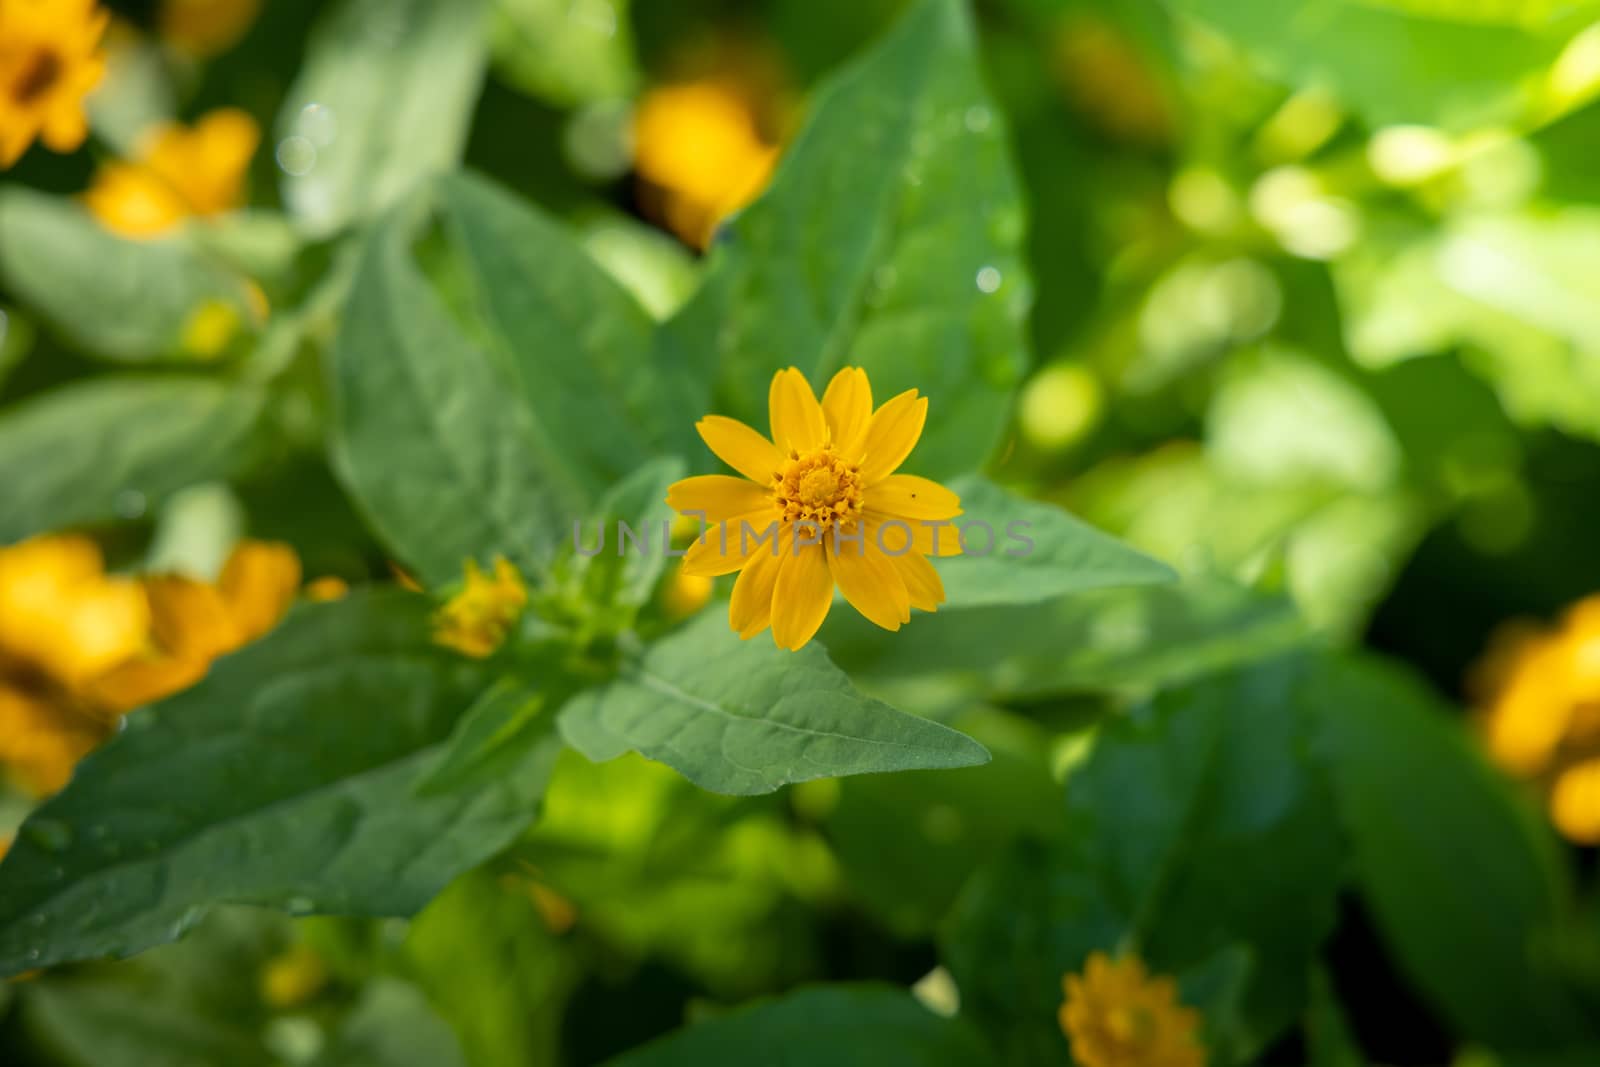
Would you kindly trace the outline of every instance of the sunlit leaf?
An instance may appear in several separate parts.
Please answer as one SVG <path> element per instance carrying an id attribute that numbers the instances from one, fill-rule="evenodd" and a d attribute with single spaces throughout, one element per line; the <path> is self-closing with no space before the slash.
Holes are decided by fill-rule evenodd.
<path id="1" fill-rule="evenodd" d="M 860 694 L 814 643 L 793 654 L 777 649 L 765 636 L 741 642 L 717 612 L 708 612 L 652 646 L 618 680 L 578 696 L 562 710 L 559 721 L 563 737 L 592 760 L 609 760 L 631 750 L 671 765 L 704 789 L 733 794 L 765 793 L 789 783 L 821 777 L 921 768 L 949 768 L 983 763 L 989 758 L 982 746 L 948 727 L 895 710 Z"/>
<path id="2" fill-rule="evenodd" d="M 1005 121 L 982 87 L 969 17 L 959 0 L 922 0 L 883 43 L 835 76 L 816 96 L 805 127 L 787 150 L 769 192 L 734 220 L 717 240 L 710 275 L 700 292 L 669 329 L 670 350 L 699 359 L 706 375 L 719 373 L 719 411 L 765 427 L 768 384 L 775 369 L 797 364 L 820 390 L 835 371 L 846 364 L 866 367 L 879 401 L 913 387 L 931 399 L 929 423 L 909 469 L 934 478 L 977 469 L 997 442 L 1013 389 L 1028 361 L 1022 330 L 1032 290 L 1022 259 L 1023 212 L 1005 145 Z"/>

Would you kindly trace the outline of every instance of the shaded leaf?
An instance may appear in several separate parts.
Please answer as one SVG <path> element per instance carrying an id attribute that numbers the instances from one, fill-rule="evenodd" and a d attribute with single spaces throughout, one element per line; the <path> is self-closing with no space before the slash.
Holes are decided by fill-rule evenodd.
<path id="1" fill-rule="evenodd" d="M 435 762 L 457 719 L 485 684 L 482 666 L 431 645 L 428 601 L 411 593 L 371 592 L 299 609 L 272 635 L 217 663 L 198 686 L 130 717 L 127 728 L 81 764 L 71 785 L 32 814 L 0 868 L 0 974 L 72 960 L 128 954 L 179 936 L 212 904 L 250 903 L 308 912 L 404 915 L 414 912 L 455 875 L 498 850 L 532 819 L 545 782 L 540 753 L 485 788 L 424 798 L 414 784 Z"/>

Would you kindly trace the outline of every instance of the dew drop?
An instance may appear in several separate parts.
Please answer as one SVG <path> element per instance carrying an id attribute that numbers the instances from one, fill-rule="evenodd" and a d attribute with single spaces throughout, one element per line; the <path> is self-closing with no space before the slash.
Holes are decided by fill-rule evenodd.
<path id="1" fill-rule="evenodd" d="M 279 166 L 288 175 L 298 177 L 308 174 L 315 167 L 318 154 L 316 145 L 307 137 L 296 134 L 285 138 L 277 146 L 276 159 Z"/>
<path id="2" fill-rule="evenodd" d="M 310 142 L 313 149 L 329 147 L 336 140 L 338 131 L 337 116 L 331 108 L 319 103 L 312 103 L 305 106 L 296 117 L 294 127 L 297 135 Z M 315 151 L 311 157 L 315 161 Z M 278 151 L 283 152 L 282 144 Z"/>
<path id="3" fill-rule="evenodd" d="M 126 489 L 117 493 L 113 503 L 113 509 L 119 517 L 130 520 L 142 517 L 145 513 L 147 506 L 147 499 L 142 492 L 132 489 Z"/>
<path id="4" fill-rule="evenodd" d="M 60 852 L 71 844 L 73 832 L 69 825 L 58 820 L 46 819 L 35 819 L 24 826 L 23 833 L 31 842 L 48 852 Z"/>
<path id="5" fill-rule="evenodd" d="M 976 277 L 976 285 L 980 292 L 990 294 L 997 292 L 1002 285 L 1002 274 L 996 267 L 986 265 L 978 270 Z"/>

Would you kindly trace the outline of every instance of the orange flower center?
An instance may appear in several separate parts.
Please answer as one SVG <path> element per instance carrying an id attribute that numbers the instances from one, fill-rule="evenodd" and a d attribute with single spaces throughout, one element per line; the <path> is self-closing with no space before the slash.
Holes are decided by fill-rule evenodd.
<path id="1" fill-rule="evenodd" d="M 35 102 L 53 87 L 63 72 L 63 64 L 60 57 L 47 50 L 40 50 L 25 59 L 22 65 L 20 74 L 14 79 L 10 89 L 11 98 L 19 105 L 27 105 Z"/>
<path id="2" fill-rule="evenodd" d="M 862 507 L 863 494 L 858 468 L 838 457 L 830 443 L 805 455 L 794 454 L 778 474 L 774 491 L 776 503 L 785 522 L 806 521 L 822 524 L 847 523 L 857 519 Z"/>

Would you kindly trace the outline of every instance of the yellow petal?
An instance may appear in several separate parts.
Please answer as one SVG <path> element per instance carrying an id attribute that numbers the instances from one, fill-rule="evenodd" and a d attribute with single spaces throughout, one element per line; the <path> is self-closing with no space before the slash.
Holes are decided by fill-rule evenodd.
<path id="1" fill-rule="evenodd" d="M 852 449 L 870 421 L 872 412 L 870 382 L 865 372 L 859 367 L 845 367 L 833 377 L 824 394 L 822 405 L 831 440 L 842 452 Z"/>
<path id="2" fill-rule="evenodd" d="M 915 389 L 900 394 L 882 405 L 874 414 L 861 440 L 859 448 L 861 478 L 864 485 L 869 486 L 891 474 L 912 451 L 921 435 L 928 407 L 927 399 L 918 397 Z"/>
<path id="3" fill-rule="evenodd" d="M 786 528 L 777 539 L 777 551 L 766 545 L 752 555 L 735 583 L 729 609 L 730 626 L 744 640 L 766 629 L 771 624 L 774 590 L 783 559 L 791 542 L 792 533 Z"/>
<path id="4" fill-rule="evenodd" d="M 163 650 L 175 658 L 197 660 L 204 663 L 239 646 L 243 639 L 220 590 L 211 584 L 176 575 L 148 577 L 144 582 L 149 603 L 154 637 Z"/>
<path id="5" fill-rule="evenodd" d="M 86 694 L 91 703 L 105 711 L 121 715 L 186 689 L 201 679 L 210 667 L 208 659 L 163 656 L 151 658 L 131 660 L 112 669 L 91 683 Z"/>
<path id="6" fill-rule="evenodd" d="M 709 415 L 699 421 L 696 427 L 700 435 L 712 452 L 731 467 L 760 485 L 771 485 L 784 463 L 784 455 L 772 442 L 744 423 L 723 416 Z"/>
<path id="7" fill-rule="evenodd" d="M 772 508 L 776 513 L 769 490 L 745 478 L 722 475 L 703 475 L 684 479 L 674 483 L 669 489 L 666 503 L 676 511 L 686 513 L 692 512 L 708 523 L 720 523 L 736 516 L 757 512 L 764 508 Z"/>
<path id="8" fill-rule="evenodd" d="M 154 237 L 166 232 L 183 220 L 188 212 L 184 202 L 163 179 L 144 166 L 120 162 L 110 162 L 101 166 L 84 198 L 86 207 L 105 228 L 122 236 L 134 239 Z"/>
<path id="9" fill-rule="evenodd" d="M 243 642 L 252 641 L 270 631 L 281 619 L 292 604 L 301 579 L 301 564 L 293 549 L 282 543 L 245 540 L 238 544 L 223 568 L 218 585 Z"/>
<path id="10" fill-rule="evenodd" d="M 686 551 L 682 567 L 684 574 L 706 577 L 714 577 L 738 571 L 756 551 L 771 551 L 771 535 L 767 532 L 776 525 L 776 517 L 769 507 L 761 511 L 734 517 L 722 523 L 708 526 L 703 533 Z"/>
<path id="11" fill-rule="evenodd" d="M 834 583 L 824 547 L 819 544 L 800 547 L 797 551 L 783 554 L 774 590 L 771 624 L 775 643 L 781 648 L 797 650 L 805 645 L 815 634 L 828 612 L 831 603 Z"/>
<path id="12" fill-rule="evenodd" d="M 902 623 L 909 620 L 910 603 L 906 587 L 891 559 L 873 547 L 849 541 L 837 541 L 831 536 L 828 540 L 829 564 L 833 578 L 848 602 L 873 623 L 887 630 L 897 631 Z"/>
<path id="13" fill-rule="evenodd" d="M 952 491 L 934 481 L 914 475 L 893 474 L 869 486 L 864 492 L 864 506 L 875 511 L 911 520 L 946 520 L 962 514 L 959 497 Z"/>
<path id="14" fill-rule="evenodd" d="M 936 570 L 925 556 L 909 552 L 898 556 L 890 557 L 907 589 L 910 605 L 918 610 L 933 612 L 946 598 L 941 578 Z"/>
<path id="15" fill-rule="evenodd" d="M 820 448 L 826 438 L 826 422 L 822 410 L 808 381 L 797 368 L 791 367 L 776 373 L 769 389 L 769 412 L 773 438 L 780 450 L 804 453 Z"/>
<path id="16" fill-rule="evenodd" d="M 934 520 L 913 520 L 876 511 L 868 508 L 863 513 L 867 541 L 892 557 L 910 552 L 925 556 L 940 557 L 954 556 L 963 553 L 956 524 Z"/>

